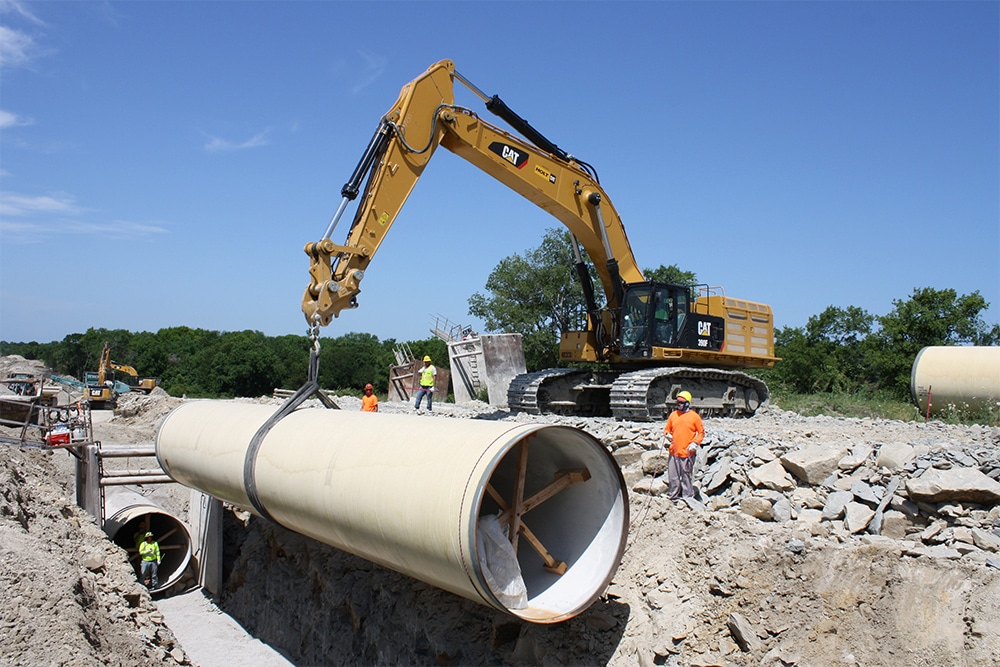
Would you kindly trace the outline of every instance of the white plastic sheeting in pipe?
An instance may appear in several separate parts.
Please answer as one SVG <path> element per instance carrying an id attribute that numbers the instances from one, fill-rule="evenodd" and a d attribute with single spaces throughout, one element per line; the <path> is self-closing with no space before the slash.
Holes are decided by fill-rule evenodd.
<path id="1" fill-rule="evenodd" d="M 582 612 L 603 592 L 621 562 L 628 529 L 628 494 L 619 466 L 600 442 L 582 430 L 563 426 L 366 413 L 310 408 L 296 410 L 276 423 L 255 448 L 250 446 L 259 427 L 275 412 L 274 406 L 218 401 L 193 401 L 176 408 L 161 425 L 156 442 L 157 457 L 164 470 L 179 482 L 273 520 L 287 528 L 457 594 L 536 623 L 562 622 Z M 522 518 L 531 535 L 554 559 L 567 565 L 562 575 L 546 570 L 542 558 L 523 533 L 518 541 L 517 559 L 527 592 L 527 608 L 509 608 L 488 586 L 477 550 L 477 526 L 479 518 L 502 510 L 487 488 L 488 484 L 510 506 L 517 492 L 520 477 L 527 509 Z M 538 500 L 560 474 L 585 469 L 587 480 L 569 484 L 543 501 Z M 518 468 L 522 447 L 527 447 L 526 467 Z"/>
<path id="2" fill-rule="evenodd" d="M 940 414 L 954 409 L 961 412 L 987 409 L 997 409 L 1000 405 L 1000 346 L 930 346 L 922 348 L 914 360 L 911 371 L 911 395 L 921 413 Z"/>

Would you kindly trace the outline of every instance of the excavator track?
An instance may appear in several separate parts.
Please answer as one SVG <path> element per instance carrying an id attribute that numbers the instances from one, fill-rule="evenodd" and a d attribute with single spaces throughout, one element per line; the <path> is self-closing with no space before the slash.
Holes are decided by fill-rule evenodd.
<path id="1" fill-rule="evenodd" d="M 604 381 L 599 380 L 600 373 L 586 370 L 562 368 L 555 368 L 519 375 L 513 379 L 508 388 L 508 406 L 512 411 L 533 414 L 557 414 L 575 416 L 611 416 L 608 400 L 611 384 L 610 378 Z"/>
<path id="2" fill-rule="evenodd" d="M 636 421 L 664 420 L 675 403 L 674 398 L 679 390 L 687 390 L 693 395 L 693 407 L 704 416 L 752 416 L 760 405 L 769 398 L 769 390 L 764 382 L 750 375 L 737 371 L 683 367 L 646 369 L 620 374 L 613 384 L 610 396 L 610 405 L 613 416 L 619 419 Z"/>
<path id="3" fill-rule="evenodd" d="M 603 416 L 632 421 L 664 420 L 673 406 L 676 393 L 684 389 L 692 393 L 694 407 L 704 416 L 751 416 L 770 396 L 764 381 L 738 371 L 681 367 L 670 368 L 651 368 L 628 372 L 594 371 L 561 368 L 544 370 L 520 375 L 513 379 L 508 389 L 508 405 L 512 411 L 533 414 L 557 414 L 575 416 Z"/>

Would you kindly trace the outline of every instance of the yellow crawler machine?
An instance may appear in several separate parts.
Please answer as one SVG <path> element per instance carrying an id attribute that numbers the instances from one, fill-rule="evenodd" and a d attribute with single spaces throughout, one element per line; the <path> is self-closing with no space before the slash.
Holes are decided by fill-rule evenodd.
<path id="1" fill-rule="evenodd" d="M 769 395 L 765 383 L 737 369 L 769 368 L 775 365 L 773 319 L 769 305 L 727 297 L 720 288 L 682 286 L 645 280 L 633 254 L 621 220 L 591 166 L 560 149 L 495 96 L 488 97 L 457 72 L 453 62 L 444 59 L 402 88 L 399 98 L 382 119 L 351 179 L 342 189 L 342 201 L 320 241 L 306 244 L 311 280 L 303 295 L 302 310 L 312 327 L 324 326 L 345 309 L 355 307 L 364 273 L 438 145 L 445 147 L 560 220 L 572 234 L 577 275 L 581 281 L 588 311 L 586 330 L 563 333 L 559 351 L 563 363 L 588 362 L 600 370 L 562 368 L 528 373 L 515 378 L 508 391 L 508 406 L 518 411 L 606 416 L 640 420 L 661 418 L 681 387 L 691 392 L 702 412 L 720 414 L 752 414 Z M 485 121 L 473 111 L 454 104 L 454 82 L 459 81 L 485 102 L 486 108 L 508 123 L 523 139 Z M 358 196 L 364 179 L 364 193 L 343 245 L 330 239 L 349 202 Z M 585 256 L 592 262 L 605 296 L 605 304 L 598 304 Z"/>
<path id="2" fill-rule="evenodd" d="M 134 367 L 127 365 L 121 364 L 111 361 L 108 366 L 113 370 L 126 374 L 128 378 L 125 382 L 132 391 L 139 391 L 148 394 L 159 385 L 159 378 L 140 376 Z"/>

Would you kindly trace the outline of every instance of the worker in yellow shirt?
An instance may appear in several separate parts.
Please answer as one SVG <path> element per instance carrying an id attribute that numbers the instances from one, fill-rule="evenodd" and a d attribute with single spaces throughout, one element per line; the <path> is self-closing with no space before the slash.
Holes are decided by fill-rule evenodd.
<path id="1" fill-rule="evenodd" d="M 419 388 L 416 399 L 414 408 L 419 411 L 423 397 L 427 396 L 427 410 L 432 412 L 432 405 L 435 379 L 437 372 L 436 368 L 432 365 L 430 356 L 424 356 L 423 359 L 424 366 L 418 371 L 419 379 Z"/>
<path id="2" fill-rule="evenodd" d="M 138 548 L 141 559 L 141 574 L 143 582 L 147 587 L 155 589 L 159 587 L 158 574 L 158 569 L 161 559 L 160 549 L 158 543 L 154 539 L 153 532 L 145 532 L 144 541 L 139 543 Z"/>
<path id="3" fill-rule="evenodd" d="M 699 414 L 690 408 L 692 397 L 689 391 L 680 391 L 676 397 L 677 407 L 668 417 L 664 430 L 664 441 L 669 436 L 671 440 L 669 451 L 668 470 L 669 481 L 668 497 L 673 501 L 694 496 L 692 476 L 698 446 L 702 443 L 705 435 L 703 422 Z"/>

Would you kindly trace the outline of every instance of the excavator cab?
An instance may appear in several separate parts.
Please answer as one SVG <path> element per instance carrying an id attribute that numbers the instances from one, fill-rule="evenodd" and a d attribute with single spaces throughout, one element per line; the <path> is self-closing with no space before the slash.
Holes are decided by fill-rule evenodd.
<path id="1" fill-rule="evenodd" d="M 654 357 L 654 348 L 676 348 L 718 351 L 723 346 L 721 318 L 707 316 L 691 312 L 691 287 L 659 282 L 644 282 L 625 285 L 622 310 L 621 343 L 619 356 L 623 359 L 646 359 Z"/>

